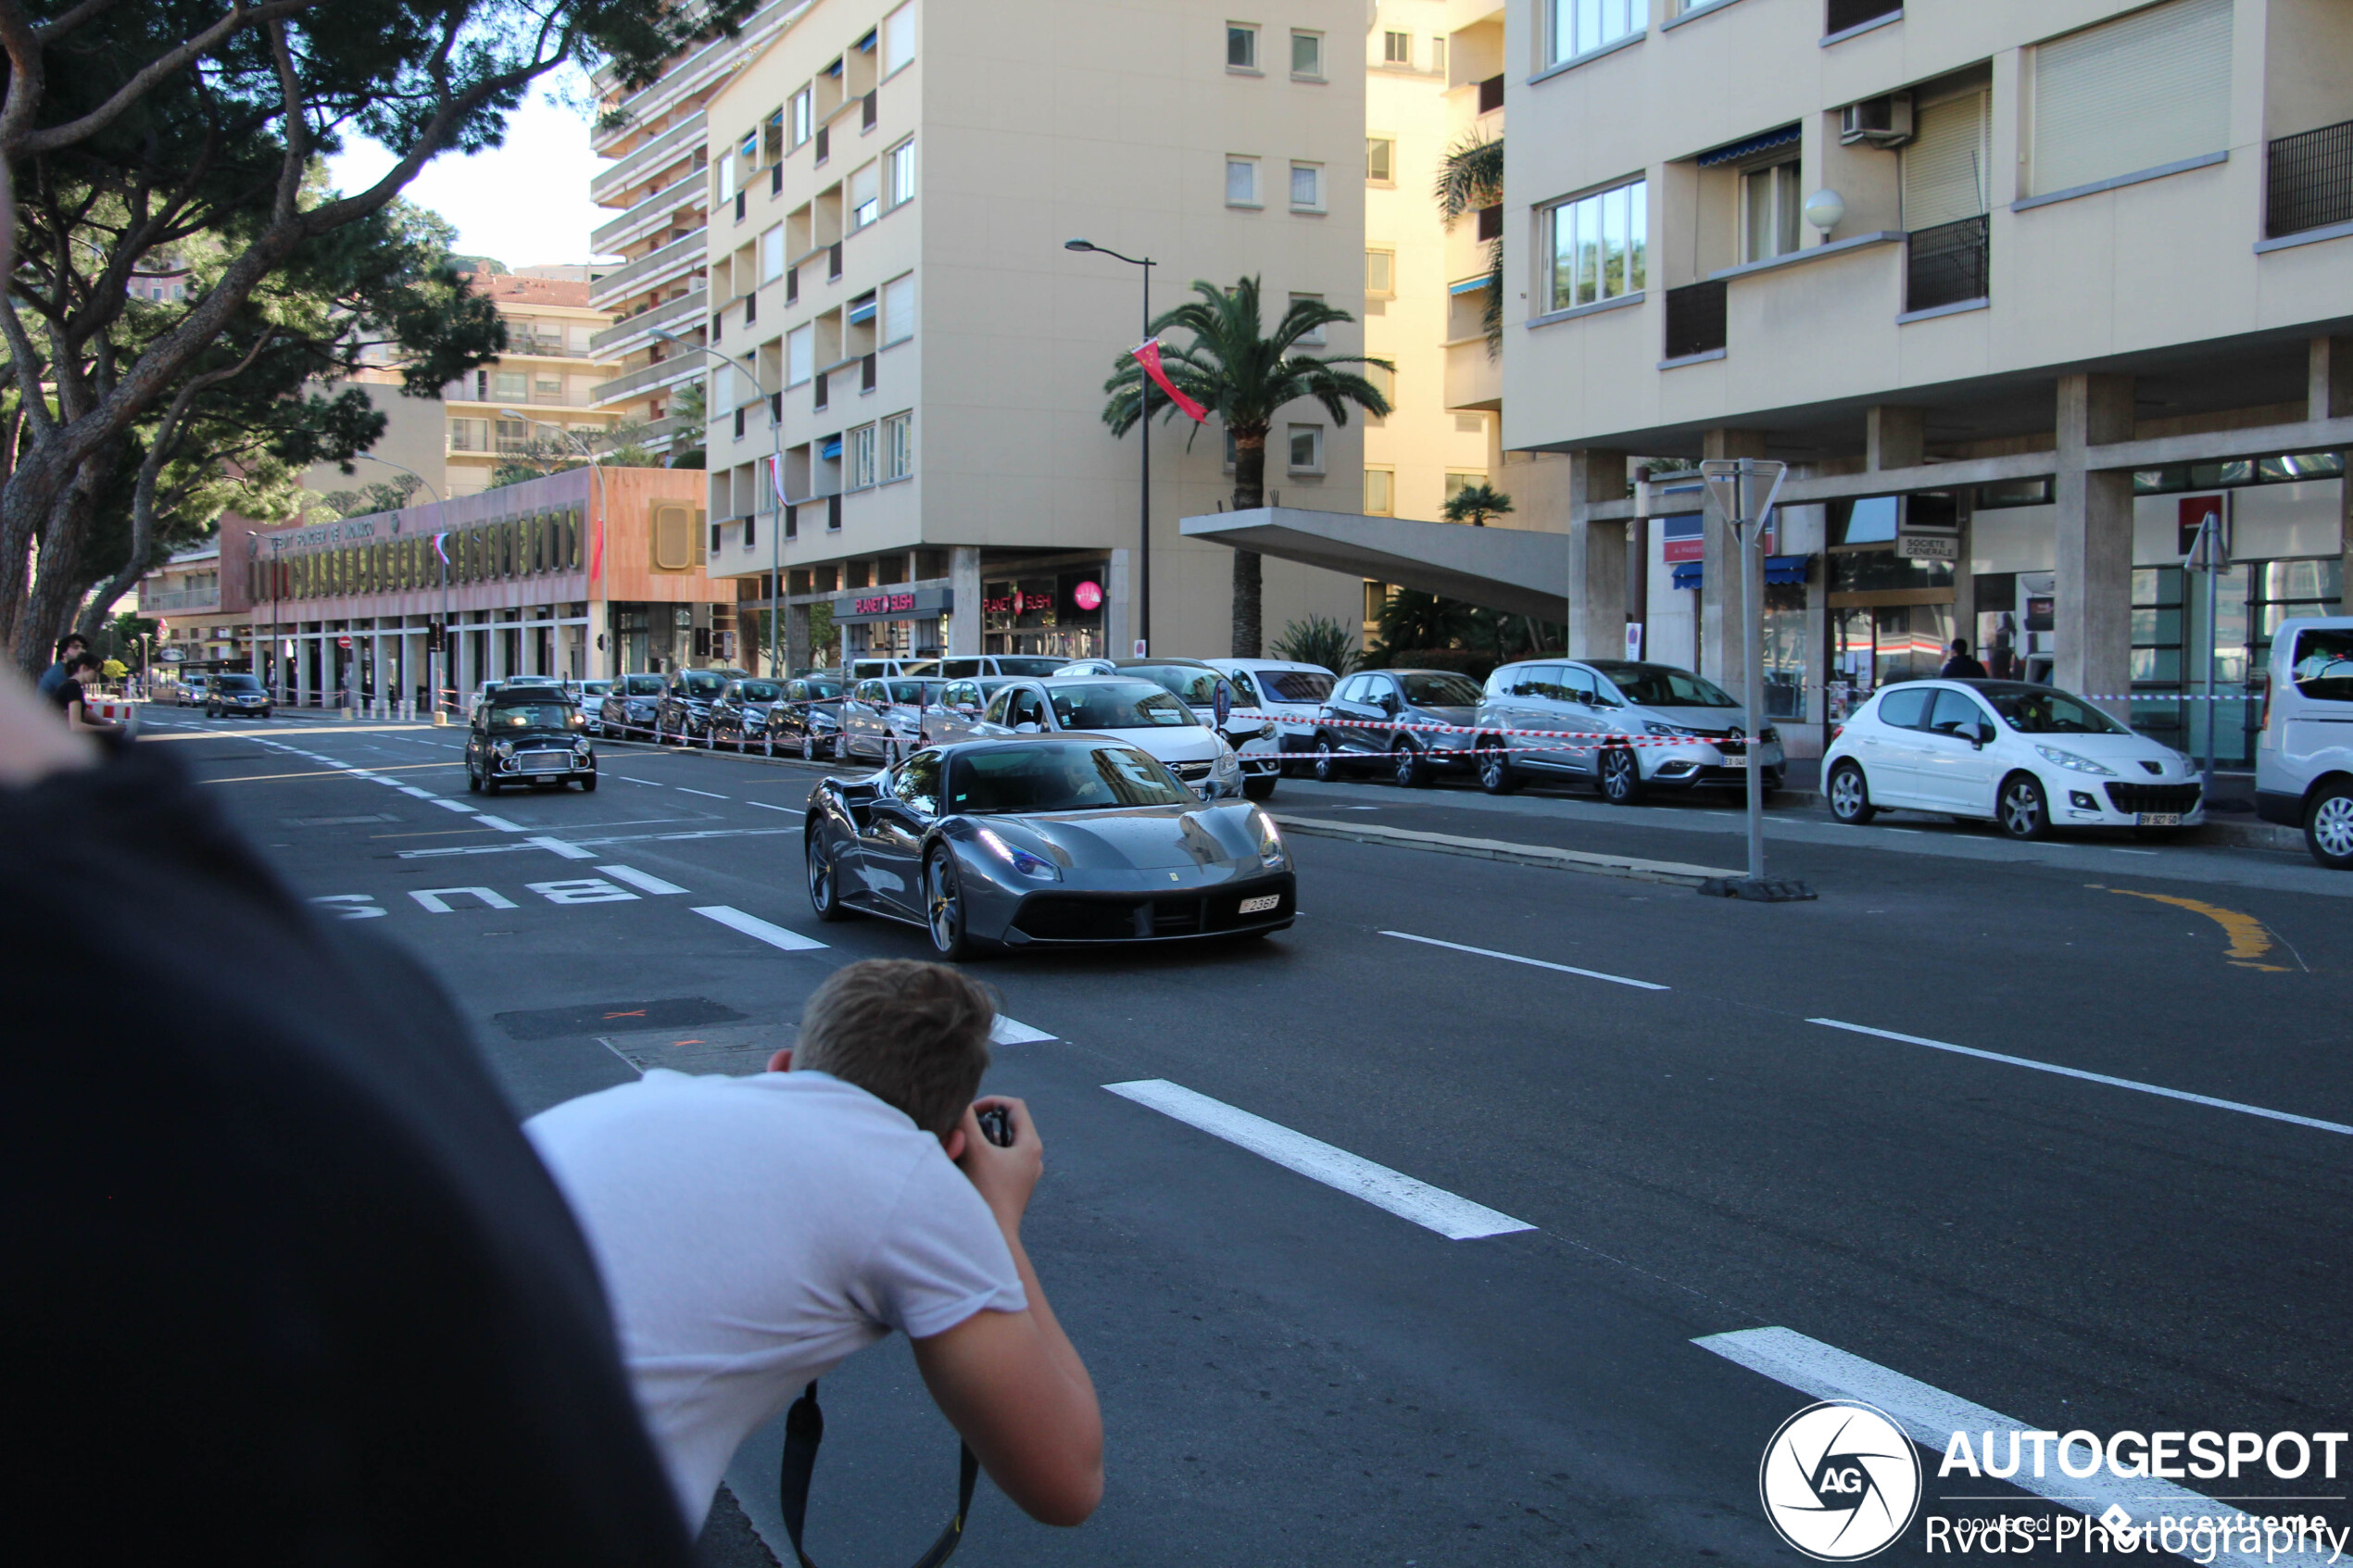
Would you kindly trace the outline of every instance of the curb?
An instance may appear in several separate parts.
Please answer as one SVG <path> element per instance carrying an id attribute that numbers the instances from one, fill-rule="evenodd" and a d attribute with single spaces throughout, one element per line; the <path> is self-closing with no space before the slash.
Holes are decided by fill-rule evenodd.
<path id="1" fill-rule="evenodd" d="M 1561 871 L 1695 888 L 1713 879 L 1743 876 L 1743 872 L 1723 868 L 1577 851 L 1403 829 L 1297 817 L 1269 812 L 1274 821 L 1288 833 L 1450 854 Z"/>

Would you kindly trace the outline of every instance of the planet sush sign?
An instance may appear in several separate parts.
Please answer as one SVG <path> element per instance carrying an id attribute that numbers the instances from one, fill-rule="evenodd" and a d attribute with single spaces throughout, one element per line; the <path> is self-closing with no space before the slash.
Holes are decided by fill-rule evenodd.
<path id="1" fill-rule="evenodd" d="M 953 611 L 953 591 L 949 587 L 852 592 L 835 596 L 830 604 L 836 624 L 930 619 Z"/>

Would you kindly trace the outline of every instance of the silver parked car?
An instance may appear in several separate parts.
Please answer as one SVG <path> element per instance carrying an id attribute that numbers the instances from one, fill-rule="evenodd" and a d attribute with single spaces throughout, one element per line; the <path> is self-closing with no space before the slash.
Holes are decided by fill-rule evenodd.
<path id="1" fill-rule="evenodd" d="M 1489 677 L 1479 710 L 1477 763 L 1480 784 L 1491 793 L 1506 793 L 1533 777 L 1566 778 L 1592 783 L 1612 804 L 1633 804 L 1649 790 L 1745 789 L 1745 739 L 1752 726 L 1742 706 L 1709 681 L 1673 666 L 1647 662 L 1543 659 L 1501 666 Z M 1780 785 L 1785 762 L 1778 731 L 1767 723 L 1760 734 L 1762 787 L 1768 793 Z M 1591 738 L 1526 737 L 1501 733 L 1514 730 L 1570 731 Z"/>
<path id="2" fill-rule="evenodd" d="M 839 756 L 877 760 L 887 768 L 925 743 L 925 721 L 926 710 L 938 696 L 944 683 L 910 678 L 873 678 L 859 682 L 840 707 Z"/>

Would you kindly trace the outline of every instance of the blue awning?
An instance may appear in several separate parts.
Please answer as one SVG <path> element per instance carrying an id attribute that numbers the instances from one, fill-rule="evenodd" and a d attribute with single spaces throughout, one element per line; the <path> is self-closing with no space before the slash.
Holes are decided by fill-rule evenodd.
<path id="1" fill-rule="evenodd" d="M 823 459 L 837 459 L 840 458 L 842 447 L 842 438 L 838 434 L 825 439 L 821 445 L 820 455 Z"/>
<path id="2" fill-rule="evenodd" d="M 848 313 L 848 320 L 854 324 L 874 320 L 876 311 L 876 303 L 874 295 L 869 295 L 852 302 Z"/>
<path id="3" fill-rule="evenodd" d="M 1672 568 L 1672 587 L 1679 590 L 1696 590 L 1702 588 L 1703 562 L 1683 562 L 1674 564 Z"/>
<path id="4" fill-rule="evenodd" d="M 1808 555 L 1768 556 L 1765 562 L 1765 581 L 1768 585 L 1803 584 L 1808 581 L 1812 557 Z M 1680 590 L 1696 590 L 1703 586 L 1703 562 L 1690 561 L 1672 564 L 1672 587 Z"/>
<path id="5" fill-rule="evenodd" d="M 1489 288 L 1492 280 L 1491 275 L 1483 274 L 1477 277 L 1455 282 L 1449 286 L 1450 295 L 1460 295 L 1485 291 Z"/>
<path id="6" fill-rule="evenodd" d="M 1760 153 L 1796 144 L 1800 141 L 1801 130 L 1799 124 L 1793 124 L 1721 146 L 1700 155 L 1695 161 L 1703 169 L 1741 160 Z"/>

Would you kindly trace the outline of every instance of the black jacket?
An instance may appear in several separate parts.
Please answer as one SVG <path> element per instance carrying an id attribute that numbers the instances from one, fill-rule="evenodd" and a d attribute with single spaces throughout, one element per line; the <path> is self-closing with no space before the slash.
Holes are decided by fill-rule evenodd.
<path id="1" fill-rule="evenodd" d="M 1939 679 L 1987 679 L 1988 675 L 1984 666 L 1970 655 L 1957 654 L 1950 657 L 1939 671 Z"/>

